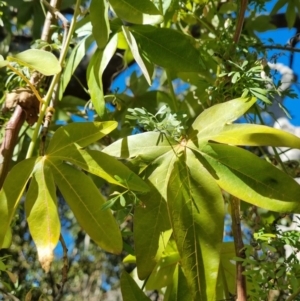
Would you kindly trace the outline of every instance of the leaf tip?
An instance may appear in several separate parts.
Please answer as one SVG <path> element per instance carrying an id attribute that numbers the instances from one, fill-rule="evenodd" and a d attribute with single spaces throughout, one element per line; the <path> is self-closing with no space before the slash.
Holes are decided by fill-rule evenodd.
<path id="1" fill-rule="evenodd" d="M 38 254 L 39 262 L 40 262 L 43 269 L 46 273 L 48 273 L 50 269 L 50 267 L 54 257 L 53 253 L 53 249 L 49 247 L 42 247 L 38 248 Z"/>

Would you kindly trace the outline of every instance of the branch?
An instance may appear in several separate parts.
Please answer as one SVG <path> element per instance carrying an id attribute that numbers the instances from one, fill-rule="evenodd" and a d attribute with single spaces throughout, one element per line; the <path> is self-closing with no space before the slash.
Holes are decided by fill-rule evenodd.
<path id="1" fill-rule="evenodd" d="M 235 33 L 234 34 L 233 41 L 236 45 L 237 44 L 240 38 L 240 37 L 244 22 L 246 9 L 247 9 L 248 1 L 249 0 L 241 0 L 241 4 L 240 9 L 238 15 L 238 16 Z"/>
<path id="2" fill-rule="evenodd" d="M 240 219 L 240 200 L 232 196 L 231 203 L 231 210 L 232 224 L 232 228 L 234 239 L 236 257 L 245 258 L 244 248 L 244 244 L 242 238 L 242 233 Z M 246 278 L 243 274 L 245 268 L 244 267 L 242 261 L 236 261 L 236 278 L 237 296 L 236 301 L 247 301 Z"/>

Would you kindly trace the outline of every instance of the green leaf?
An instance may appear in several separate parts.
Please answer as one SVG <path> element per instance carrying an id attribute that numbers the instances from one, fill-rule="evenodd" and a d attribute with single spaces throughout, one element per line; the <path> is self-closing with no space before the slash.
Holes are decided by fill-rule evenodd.
<path id="1" fill-rule="evenodd" d="M 220 300 L 229 298 L 229 294 L 230 292 L 233 296 L 235 294 L 236 288 L 236 266 L 232 261 L 233 258 L 236 257 L 234 242 L 223 242 L 222 246 L 221 255 L 221 261 L 219 273 L 219 279 L 217 287 L 217 296 L 216 300 Z M 249 287 L 246 288 L 249 289 Z"/>
<path id="2" fill-rule="evenodd" d="M 168 187 L 168 202 L 169 212 L 175 239 L 181 259 L 181 264 L 188 283 L 191 289 L 192 300 L 215 300 L 216 286 L 220 260 L 220 253 L 223 235 L 224 204 L 221 192 L 214 180 L 199 162 L 191 151 L 187 150 L 186 155 L 186 162 L 183 161 L 183 156 L 175 163 L 173 171 L 171 175 Z"/>
<path id="3" fill-rule="evenodd" d="M 52 154 L 51 159 L 57 159 L 70 162 L 95 175 L 100 177 L 104 179 L 110 183 L 123 186 L 132 190 L 144 192 L 149 190 L 148 185 L 139 177 L 127 167 L 116 159 L 104 153 L 99 151 L 87 150 L 80 150 L 76 149 L 73 151 L 69 150 L 63 154 L 57 156 Z M 117 181 L 115 177 L 116 175 L 125 181 L 123 184 Z"/>
<path id="4" fill-rule="evenodd" d="M 153 3 L 149 0 L 141 0 L 137 1 L 133 0 L 110 0 L 110 3 L 118 17 L 128 22 L 136 24 L 157 24 L 163 22 L 163 17 Z"/>
<path id="5" fill-rule="evenodd" d="M 190 290 L 188 286 L 187 281 L 185 277 L 179 264 L 177 264 L 176 267 L 175 271 L 173 275 L 173 283 L 168 286 L 165 294 L 164 301 L 189 301 L 193 299 L 191 299 Z"/>
<path id="6" fill-rule="evenodd" d="M 56 201 L 56 189 L 51 171 L 45 159 L 47 157 L 43 157 L 36 163 L 29 189 L 26 196 L 25 209 L 30 232 L 33 239 L 36 245 L 40 262 L 44 270 L 48 272 L 50 268 L 50 265 L 53 260 L 53 251 L 59 241 L 60 231 L 60 223 Z"/>
<path id="7" fill-rule="evenodd" d="M 81 40 L 78 43 L 73 49 L 68 59 L 61 78 L 60 87 L 60 99 L 61 99 L 66 88 L 71 78 L 79 64 L 86 54 L 89 48 L 94 41 L 93 35 L 89 34 Z"/>
<path id="8" fill-rule="evenodd" d="M 8 174 L 5 180 L 4 184 L 0 193 L 0 219 L 1 223 L 0 232 L 0 248 L 2 247 L 7 231 L 9 231 L 9 227 L 12 219 L 15 213 L 15 211 L 26 187 L 26 185 L 30 177 L 35 164 L 36 158 L 31 158 L 26 160 L 22 161 L 13 167 Z"/>
<path id="9" fill-rule="evenodd" d="M 135 281 L 131 278 L 129 274 L 126 273 L 126 271 L 123 271 L 120 281 L 123 300 L 124 301 L 151 301 L 143 292 L 138 286 Z"/>
<path id="10" fill-rule="evenodd" d="M 149 61 L 162 67 L 174 71 L 196 72 L 200 72 L 203 70 L 203 66 L 199 50 L 194 47 L 192 39 L 176 30 L 165 28 L 158 28 L 148 25 L 143 26 L 131 26 L 129 29 L 133 35 L 138 44 L 140 51 Z"/>
<path id="11" fill-rule="evenodd" d="M 109 252 L 117 254 L 121 253 L 122 249 L 122 239 L 120 231 L 116 222 L 110 210 L 102 211 L 101 208 L 105 201 L 98 189 L 90 178 L 82 172 L 67 164 L 63 163 L 56 165 L 52 164 L 51 169 L 56 183 L 60 191 L 73 212 L 79 224 L 86 232 L 100 247 Z"/>
<path id="12" fill-rule="evenodd" d="M 210 143 L 200 149 L 200 153 L 204 156 L 198 158 L 211 174 L 220 187 L 226 191 L 244 201 L 269 210 L 280 212 L 300 212 L 300 208 L 298 199 L 300 194 L 300 186 L 295 180 L 277 168 L 249 152 L 237 147 L 218 144 Z"/>
<path id="13" fill-rule="evenodd" d="M 224 143 L 234 145 L 261 146 L 283 146 L 300 149 L 300 138 L 290 133 L 284 131 L 269 127 L 261 125 L 249 124 L 231 124 L 223 126 L 219 133 L 212 133 L 209 139 L 220 143 Z"/>
<path id="14" fill-rule="evenodd" d="M 286 18 L 288 26 L 290 29 L 294 26 L 296 18 L 296 9 L 294 1 L 289 1 L 288 4 L 286 12 Z"/>
<path id="15" fill-rule="evenodd" d="M 104 116 L 105 112 L 105 106 L 104 93 L 103 88 L 102 79 L 100 75 L 100 68 L 101 62 L 103 55 L 103 51 L 98 48 L 92 56 L 89 63 L 87 71 L 87 82 L 91 99 L 93 105 L 95 110 L 99 116 L 100 118 Z"/>
<path id="16" fill-rule="evenodd" d="M 87 79 L 91 100 L 96 111 L 99 117 L 103 117 L 105 113 L 105 104 L 103 87 L 102 82 L 102 76 L 105 69 L 116 50 L 118 37 L 116 33 L 106 46 L 104 50 L 98 48 L 93 55 L 88 66 L 87 75 Z"/>
<path id="17" fill-rule="evenodd" d="M 107 147 L 103 151 L 103 152 L 115 157 L 124 158 L 131 158 L 139 156 L 146 161 L 151 161 L 165 153 L 172 150 L 172 145 L 176 145 L 178 144 L 169 138 L 167 140 L 163 135 L 158 132 L 146 132 L 144 133 L 131 136 L 118 140 Z"/>
<path id="18" fill-rule="evenodd" d="M 93 26 L 93 35 L 99 48 L 102 49 L 106 46 L 109 36 L 110 29 L 109 24 L 108 15 L 108 10 L 109 6 L 107 1 L 105 0 L 92 0 L 90 6 L 90 16 L 91 22 Z"/>
<path id="19" fill-rule="evenodd" d="M 156 264 L 161 254 L 159 251 L 159 245 L 160 237 L 163 239 L 162 233 L 170 228 L 170 224 L 167 209 L 166 202 L 155 190 L 146 195 L 139 197 L 143 204 L 143 206 L 138 206 L 135 208 L 134 221 L 134 230 L 135 252 L 137 264 L 137 270 L 139 279 L 145 279 L 149 276 Z M 168 241 L 164 241 L 164 245 L 166 245 Z"/>
<path id="20" fill-rule="evenodd" d="M 146 286 L 146 290 L 157 290 L 167 286 L 171 284 L 173 279 L 172 278 L 177 265 L 180 261 L 180 257 L 174 239 L 168 242 L 164 242 L 164 251 L 162 255 L 159 259 L 157 263 L 147 281 Z M 168 231 L 170 236 L 172 232 Z"/>
<path id="21" fill-rule="evenodd" d="M 147 66 L 144 61 L 142 56 L 141 55 L 136 41 L 134 37 L 127 27 L 123 26 L 122 27 L 122 31 L 123 29 L 124 36 L 129 46 L 133 56 L 136 62 L 140 68 L 148 84 L 151 85 L 151 77 L 147 68 Z"/>
<path id="22" fill-rule="evenodd" d="M 19 64 L 26 66 L 39 72 L 47 76 L 55 75 L 61 71 L 61 67 L 59 62 L 55 55 L 50 52 L 38 49 L 30 49 L 19 53 L 12 56 L 8 56 L 7 59 L 9 61 L 13 61 L 18 63 Z"/>
<path id="23" fill-rule="evenodd" d="M 97 141 L 112 131 L 117 127 L 118 123 L 114 121 L 109 121 L 105 122 L 95 122 L 75 123 L 69 124 L 65 126 L 60 127 L 55 133 L 52 138 L 47 149 L 47 155 L 56 156 L 60 154 L 65 154 L 74 147 L 74 143 L 78 147 L 83 148 L 87 146 L 92 143 Z"/>
<path id="24" fill-rule="evenodd" d="M 231 123 L 249 110 L 252 105 L 256 102 L 256 98 L 239 98 L 223 103 L 215 105 L 205 110 L 197 117 L 188 133 L 188 137 L 193 140 L 198 140 L 197 144 L 198 143 L 205 142 L 212 138 L 215 133 L 219 133 L 225 124 Z"/>

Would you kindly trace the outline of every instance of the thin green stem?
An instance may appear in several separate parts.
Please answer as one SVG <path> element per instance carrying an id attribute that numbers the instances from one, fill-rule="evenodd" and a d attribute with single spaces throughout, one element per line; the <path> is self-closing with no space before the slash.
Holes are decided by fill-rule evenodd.
<path id="1" fill-rule="evenodd" d="M 173 108 L 176 113 L 178 111 L 178 107 L 177 102 L 178 102 L 176 96 L 172 82 L 171 77 L 170 71 L 168 70 L 166 70 L 167 80 L 169 88 L 169 89 L 171 96 L 173 104 Z"/>
<path id="2" fill-rule="evenodd" d="M 60 78 L 61 72 L 61 70 L 58 74 L 54 75 L 47 93 L 45 97 L 44 102 L 41 109 L 38 121 L 37 122 L 32 137 L 27 153 L 26 158 L 30 158 L 32 156 L 42 123 L 53 94 L 55 88 Z M 63 46 L 59 60 L 60 65 L 62 66 L 67 54 L 69 45 L 75 28 L 77 16 L 78 17 L 81 0 L 77 0 L 76 3 L 74 14 L 70 27 L 70 28 L 66 41 Z"/>

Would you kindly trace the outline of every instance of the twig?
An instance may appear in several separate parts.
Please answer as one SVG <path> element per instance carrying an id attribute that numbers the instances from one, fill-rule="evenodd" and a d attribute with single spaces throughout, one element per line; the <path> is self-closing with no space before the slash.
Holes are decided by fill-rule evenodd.
<path id="1" fill-rule="evenodd" d="M 4 291 L 4 290 L 0 288 L 0 293 L 1 291 L 3 295 L 5 295 L 11 299 L 9 299 L 7 300 L 20 301 L 20 299 L 19 299 L 13 295 L 9 293 Z"/>
<path id="2" fill-rule="evenodd" d="M 248 2 L 248 0 L 241 0 L 241 4 L 240 9 L 238 14 L 237 25 L 236 23 L 236 28 L 233 39 L 233 40 L 236 45 L 239 41 L 243 26 L 245 17 L 245 13 L 247 8 Z"/>
<path id="3" fill-rule="evenodd" d="M 59 289 L 54 301 L 59 301 L 62 295 L 65 283 L 67 282 L 68 278 L 69 263 L 67 254 L 68 250 L 65 242 L 62 235 L 60 233 L 60 240 L 63 250 L 63 262 L 62 273 L 62 277 Z"/>
<path id="4" fill-rule="evenodd" d="M 5 179 L 9 170 L 11 159 L 13 154 L 14 148 L 18 140 L 18 135 L 21 128 L 26 118 L 26 114 L 21 107 L 17 105 L 12 115 L 5 128 L 5 132 L 4 136 L 3 141 L 0 148 L 0 190 L 2 187 Z"/>
<path id="5" fill-rule="evenodd" d="M 231 201 L 231 210 L 232 224 L 232 228 L 234 239 L 236 257 L 245 258 L 244 248 L 244 244 L 242 238 L 242 233 L 240 219 L 240 200 L 232 196 Z M 247 301 L 246 278 L 243 274 L 244 268 L 243 263 L 240 261 L 236 261 L 236 278 L 237 296 L 236 301 Z"/>
<path id="6" fill-rule="evenodd" d="M 263 48 L 270 49 L 275 49 L 287 51 L 294 52 L 300 52 L 300 49 L 298 48 L 287 46 L 283 46 L 277 45 L 279 46 L 275 45 L 277 46 L 271 45 L 263 45 Z"/>
<path id="7" fill-rule="evenodd" d="M 289 301 L 296 300 L 296 298 L 300 293 L 300 288 L 299 288 L 294 292 L 296 293 L 294 293 L 287 298 L 286 301 Z"/>

